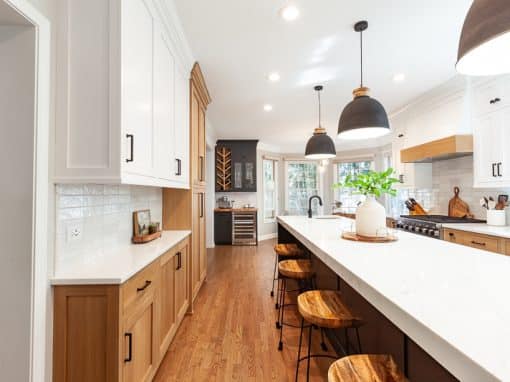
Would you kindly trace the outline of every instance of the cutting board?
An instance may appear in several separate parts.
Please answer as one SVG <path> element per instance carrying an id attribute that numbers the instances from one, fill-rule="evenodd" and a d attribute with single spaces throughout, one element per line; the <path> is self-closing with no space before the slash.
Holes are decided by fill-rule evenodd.
<path id="1" fill-rule="evenodd" d="M 454 197 L 449 201 L 448 210 L 448 215 L 452 217 L 462 217 L 460 218 L 469 217 L 473 217 L 470 211 L 468 204 L 462 200 L 459 196 L 460 191 L 459 187 L 454 187 Z"/>

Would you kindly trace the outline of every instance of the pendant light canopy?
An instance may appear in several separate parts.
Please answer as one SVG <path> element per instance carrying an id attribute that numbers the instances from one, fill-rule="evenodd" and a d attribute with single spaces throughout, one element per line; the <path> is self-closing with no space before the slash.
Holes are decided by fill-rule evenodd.
<path id="1" fill-rule="evenodd" d="M 305 151 L 305 157 L 309 159 L 315 159 L 317 160 L 328 159 L 336 157 L 336 151 L 334 143 L 332 139 L 328 136 L 326 131 L 321 125 L 321 104 L 320 93 L 323 89 L 323 86 L 319 85 L 314 87 L 314 90 L 317 91 L 318 96 L 319 114 L 319 122 L 318 126 L 314 131 L 313 136 L 308 140 Z"/>
<path id="2" fill-rule="evenodd" d="M 353 91 L 354 98 L 344 109 L 340 117 L 338 128 L 338 137 L 342 139 L 351 139 L 349 140 L 375 138 L 388 134 L 390 130 L 388 118 L 385 110 L 381 103 L 369 96 L 369 88 L 363 86 L 363 43 L 362 34 L 368 27 L 368 21 L 360 21 L 354 25 L 354 30 L 360 34 L 360 43 L 361 63 L 360 67 L 361 73 L 360 87 Z"/>
<path id="3" fill-rule="evenodd" d="M 458 60 L 456 66 L 457 71 L 462 74 L 479 76 L 484 75 L 496 75 L 506 73 L 510 73 L 510 1 L 506 0 L 474 0 L 464 22 L 458 50 Z"/>

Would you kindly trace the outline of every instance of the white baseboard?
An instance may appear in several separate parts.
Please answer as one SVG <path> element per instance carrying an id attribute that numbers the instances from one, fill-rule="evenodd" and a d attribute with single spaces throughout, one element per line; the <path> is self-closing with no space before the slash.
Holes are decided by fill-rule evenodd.
<path id="1" fill-rule="evenodd" d="M 262 241 L 276 238 L 277 236 L 277 232 L 269 234 L 259 236 L 258 239 L 259 242 Z"/>

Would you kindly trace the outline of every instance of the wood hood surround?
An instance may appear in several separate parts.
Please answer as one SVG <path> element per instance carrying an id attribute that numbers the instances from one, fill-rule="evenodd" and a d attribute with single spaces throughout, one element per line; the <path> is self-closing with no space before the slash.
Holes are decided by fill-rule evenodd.
<path id="1" fill-rule="evenodd" d="M 401 150 L 400 154 L 402 163 L 429 163 L 438 160 L 451 159 L 464 156 L 468 156 L 473 154 L 473 135 L 454 135 L 452 136 L 432 141 L 405 149 Z"/>

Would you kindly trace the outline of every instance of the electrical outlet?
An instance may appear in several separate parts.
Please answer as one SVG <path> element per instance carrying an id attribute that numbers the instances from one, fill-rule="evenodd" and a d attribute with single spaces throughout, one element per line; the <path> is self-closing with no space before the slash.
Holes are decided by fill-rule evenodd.
<path id="1" fill-rule="evenodd" d="M 66 234 L 67 242 L 71 242 L 81 240 L 82 234 L 83 229 L 82 224 L 68 224 Z"/>

